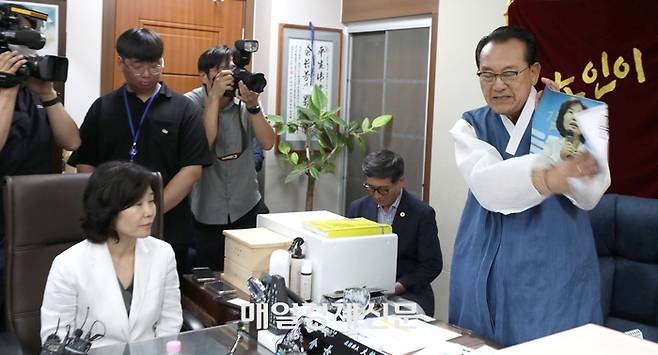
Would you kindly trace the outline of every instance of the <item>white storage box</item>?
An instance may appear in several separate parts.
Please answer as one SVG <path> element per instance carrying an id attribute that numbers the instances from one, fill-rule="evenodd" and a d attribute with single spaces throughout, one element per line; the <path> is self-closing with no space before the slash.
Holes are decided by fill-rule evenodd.
<path id="1" fill-rule="evenodd" d="M 311 211 L 309 212 L 299 212 L 268 214 L 262 214 L 257 216 L 257 226 L 268 229 L 289 238 L 301 237 L 305 241 L 304 245 L 305 257 L 311 260 L 313 266 L 312 297 L 313 302 L 323 302 L 322 295 L 350 287 L 363 287 L 380 288 L 390 292 L 394 292 L 397 258 L 397 234 L 392 234 L 339 238 L 327 238 L 314 233 L 302 227 L 302 222 L 312 220 L 340 219 L 345 217 L 326 211 Z"/>

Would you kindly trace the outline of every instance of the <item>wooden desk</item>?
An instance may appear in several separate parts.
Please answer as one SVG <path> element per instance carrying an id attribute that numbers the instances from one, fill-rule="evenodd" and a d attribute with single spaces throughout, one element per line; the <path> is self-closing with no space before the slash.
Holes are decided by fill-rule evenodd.
<path id="1" fill-rule="evenodd" d="M 230 299 L 237 297 L 245 300 L 249 300 L 250 296 L 239 290 L 233 294 L 221 297 L 217 296 L 211 291 L 204 288 L 202 284 L 196 282 L 191 275 L 184 275 L 181 282 L 182 302 L 183 308 L 189 311 L 201 321 L 205 327 L 211 327 L 225 324 L 229 322 L 240 320 L 240 307 L 231 303 L 226 302 Z M 470 331 L 458 327 L 441 321 L 435 321 L 430 324 L 461 334 L 462 335 L 449 341 L 475 349 L 485 345 L 498 349 L 500 346 L 474 334 Z M 249 333 L 255 334 L 256 328 L 250 327 Z"/>
<path id="2" fill-rule="evenodd" d="M 166 342 L 173 340 L 179 340 L 183 346 L 180 354 L 193 355 L 227 354 L 234 344 L 237 337 L 237 328 L 235 324 L 230 324 L 222 326 L 209 328 L 197 331 L 186 332 L 175 335 L 139 341 L 128 344 L 123 343 L 96 348 L 90 350 L 89 355 L 115 355 L 119 354 L 128 355 L 161 354 L 166 354 Z M 248 355 L 257 354 L 273 354 L 269 350 L 258 343 L 255 338 L 248 335 L 242 338 L 239 342 L 236 350 L 236 354 L 244 354 Z"/>
<path id="3" fill-rule="evenodd" d="M 475 334 L 471 331 L 442 321 L 435 321 L 430 323 L 430 324 L 461 334 L 460 336 L 447 341 L 450 342 L 462 345 L 473 349 L 477 349 L 485 345 L 486 345 L 495 349 L 499 349 L 502 347 L 496 343 L 479 336 Z"/>
<path id="4" fill-rule="evenodd" d="M 503 349 L 499 354 L 510 355 L 524 355 L 528 354 L 539 355 L 552 355 L 556 354 L 575 355 L 589 354 L 604 355 L 617 355 L 621 354 L 644 355 L 653 355 L 658 354 L 658 344 L 650 341 L 632 337 L 611 329 L 592 324 L 588 324 L 583 326 Z"/>
<path id="5" fill-rule="evenodd" d="M 249 296 L 238 290 L 237 293 L 231 294 L 224 296 L 218 296 L 212 291 L 205 289 L 202 284 L 196 282 L 191 275 L 183 275 L 181 282 L 181 293 L 182 307 L 191 313 L 200 320 L 205 327 L 211 327 L 225 324 L 232 321 L 240 320 L 240 307 L 226 301 L 236 297 L 249 300 Z"/>

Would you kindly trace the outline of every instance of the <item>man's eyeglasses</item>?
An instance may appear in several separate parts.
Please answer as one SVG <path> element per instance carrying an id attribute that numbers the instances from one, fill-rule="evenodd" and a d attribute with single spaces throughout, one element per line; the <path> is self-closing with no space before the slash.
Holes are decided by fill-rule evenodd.
<path id="1" fill-rule="evenodd" d="M 137 64 L 133 64 L 129 63 L 124 59 L 122 59 L 123 63 L 130 69 L 135 76 L 140 77 L 144 76 L 145 71 L 148 71 L 152 75 L 157 75 L 161 73 L 163 68 L 161 62 L 154 62 Z"/>
<path id="2" fill-rule="evenodd" d="M 390 187 L 382 186 L 372 186 L 366 183 L 365 182 L 362 186 L 370 193 L 378 192 L 381 195 L 385 195 L 389 193 L 391 189 Z"/>
<path id="3" fill-rule="evenodd" d="M 511 70 L 507 70 L 500 73 L 489 72 L 487 71 L 484 72 L 478 71 L 476 75 L 479 77 L 482 82 L 487 83 L 491 83 L 495 82 L 495 81 L 498 76 L 505 84 L 513 82 L 516 79 L 518 75 L 529 68 L 528 66 L 524 69 L 519 71 Z"/>

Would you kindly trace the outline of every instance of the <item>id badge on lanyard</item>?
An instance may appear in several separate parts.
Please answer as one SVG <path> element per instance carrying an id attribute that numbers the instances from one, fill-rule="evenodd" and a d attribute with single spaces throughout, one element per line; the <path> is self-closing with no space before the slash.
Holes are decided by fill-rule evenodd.
<path id="1" fill-rule="evenodd" d="M 139 121 L 137 129 L 135 129 L 132 118 L 132 116 L 128 101 L 127 92 L 127 86 L 124 87 L 123 98 L 124 96 L 124 105 L 126 110 L 129 126 L 131 133 L 132 139 L 132 143 L 131 147 L 128 152 L 131 163 L 135 158 L 138 153 L 137 147 L 137 143 L 139 139 L 143 123 L 151 106 L 161 87 L 161 83 L 157 83 L 154 91 L 147 102 L 147 104 Z"/>

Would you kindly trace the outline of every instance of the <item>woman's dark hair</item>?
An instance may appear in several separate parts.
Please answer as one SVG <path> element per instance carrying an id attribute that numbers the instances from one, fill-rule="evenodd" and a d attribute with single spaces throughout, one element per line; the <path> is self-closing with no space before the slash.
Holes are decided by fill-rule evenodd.
<path id="1" fill-rule="evenodd" d="M 498 43 L 506 42 L 512 39 L 517 39 L 524 43 L 526 48 L 525 54 L 525 58 L 528 65 L 532 65 L 538 61 L 539 53 L 538 45 L 534 36 L 532 33 L 524 28 L 509 26 L 503 26 L 496 29 L 488 35 L 482 38 L 477 45 L 475 55 L 476 65 L 479 70 L 480 66 L 480 56 L 483 49 L 489 42 Z"/>
<path id="2" fill-rule="evenodd" d="M 382 179 L 389 178 L 392 183 L 396 183 L 404 174 L 404 161 L 402 157 L 396 153 L 389 150 L 379 150 L 381 151 L 370 152 L 364 159 L 362 166 L 362 172 L 367 177 Z"/>
<path id="3" fill-rule="evenodd" d="M 219 45 L 208 49 L 202 54 L 200 56 L 197 64 L 198 68 L 198 72 L 202 72 L 208 75 L 210 70 L 217 67 L 231 60 L 232 56 L 232 49 L 224 45 Z"/>
<path id="4" fill-rule="evenodd" d="M 116 43 L 116 48 L 119 55 L 120 56 L 125 59 L 134 59 L 140 61 L 154 62 L 159 60 L 162 56 L 163 52 L 163 42 L 157 33 L 145 28 L 132 28 L 120 35 Z"/>
<path id="5" fill-rule="evenodd" d="M 83 216 L 81 226 L 85 233 L 88 241 L 95 243 L 104 243 L 110 238 L 118 241 L 119 237 L 115 229 L 115 221 L 118 214 L 123 210 L 130 207 L 141 199 L 149 186 L 153 191 L 158 201 L 158 181 L 156 175 L 138 164 L 127 162 L 112 161 L 100 165 L 91 176 L 84 192 L 83 203 Z"/>
<path id="6" fill-rule="evenodd" d="M 556 128 L 563 137 L 565 137 L 570 133 L 564 127 L 564 116 L 569 108 L 575 105 L 580 105 L 583 110 L 588 109 L 582 102 L 582 101 L 576 98 L 572 98 L 562 103 L 558 112 L 556 119 Z M 585 139 L 583 135 L 580 135 L 580 139 L 581 143 L 585 143 Z"/>

